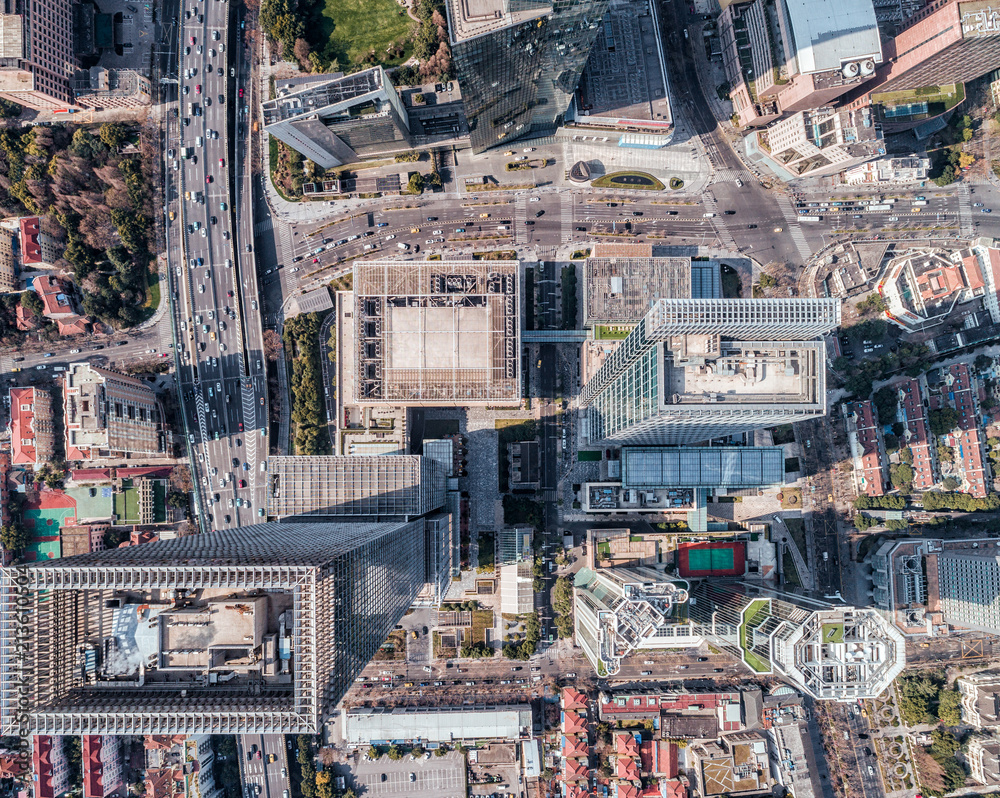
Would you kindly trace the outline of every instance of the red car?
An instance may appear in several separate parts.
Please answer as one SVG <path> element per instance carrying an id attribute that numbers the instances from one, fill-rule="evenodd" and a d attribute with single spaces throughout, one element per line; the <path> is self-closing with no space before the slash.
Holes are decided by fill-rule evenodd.
<path id="1" fill-rule="evenodd" d="M 192 45 L 196 44 L 196 38 L 195 36 L 191 36 L 190 38 L 190 42 Z"/>
<path id="2" fill-rule="evenodd" d="M 247 484 L 246 480 L 240 480 L 239 483 L 239 487 L 242 488 L 246 488 Z"/>
<path id="3" fill-rule="evenodd" d="M 243 88 L 240 88 L 238 92 L 238 96 L 242 98 L 244 94 L 244 92 Z"/>
<path id="4" fill-rule="evenodd" d="M 219 164 L 220 166 L 224 166 L 224 158 L 219 158 Z"/>
<path id="5" fill-rule="evenodd" d="M 240 432 L 243 432 L 243 422 L 238 422 L 238 428 Z"/>
<path id="6" fill-rule="evenodd" d="M 213 177 L 212 175 L 208 175 L 207 177 L 206 175 L 206 183 L 209 184 L 213 182 Z"/>
<path id="7" fill-rule="evenodd" d="M 195 88 L 196 94 L 201 94 L 202 88 L 201 84 L 197 84 Z"/>
<path id="8" fill-rule="evenodd" d="M 227 296 L 231 298 L 234 296 L 234 292 L 231 290 L 230 289 L 227 293 Z"/>
<path id="9" fill-rule="evenodd" d="M 319 261 L 319 259 L 317 258 L 313 258 L 312 262 L 314 263 L 318 263 Z"/>

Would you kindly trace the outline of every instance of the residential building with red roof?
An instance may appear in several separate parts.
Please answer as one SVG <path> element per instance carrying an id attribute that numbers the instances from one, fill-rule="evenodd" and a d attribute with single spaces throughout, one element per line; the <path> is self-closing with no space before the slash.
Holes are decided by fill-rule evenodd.
<path id="1" fill-rule="evenodd" d="M 62 736 L 37 735 L 33 737 L 32 755 L 34 786 L 34 798 L 57 798 L 67 792 L 70 786 L 69 779 L 70 773 L 69 764 L 65 755 Z"/>
<path id="2" fill-rule="evenodd" d="M 66 284 L 58 278 L 47 275 L 42 275 L 34 278 L 32 286 L 42 301 L 44 306 L 43 315 L 54 320 L 60 318 L 65 318 L 76 315 Z"/>
<path id="3" fill-rule="evenodd" d="M 586 717 L 582 716 L 578 713 L 573 711 L 564 711 L 562 722 L 564 734 L 578 734 L 587 732 L 587 722 Z"/>
<path id="4" fill-rule="evenodd" d="M 74 315 L 63 318 L 59 318 L 55 319 L 56 325 L 60 335 L 65 336 L 85 334 L 91 331 L 92 327 L 92 323 L 89 317 L 78 315 Z"/>
<path id="5" fill-rule="evenodd" d="M 29 331 L 34 329 L 39 326 L 37 316 L 32 312 L 24 307 L 19 303 L 15 309 L 15 316 L 17 329 L 21 331 Z"/>
<path id="6" fill-rule="evenodd" d="M 858 493 L 870 496 L 883 496 L 887 491 L 887 459 L 876 409 L 871 401 L 851 402 L 846 406 L 848 438 L 854 464 L 854 476 Z"/>
<path id="7" fill-rule="evenodd" d="M 900 410 L 905 425 L 904 442 L 910 449 L 913 456 L 912 468 L 914 473 L 913 487 L 917 490 L 924 491 L 934 486 L 937 481 L 935 461 L 931 445 L 931 437 L 925 404 L 919 379 L 913 378 L 896 384 L 898 393 Z"/>
<path id="8" fill-rule="evenodd" d="M 586 780 L 589 779 L 589 768 L 588 764 L 577 759 L 569 759 L 565 761 L 564 770 L 564 781 Z"/>
<path id="9" fill-rule="evenodd" d="M 578 691 L 571 687 L 564 687 L 561 696 L 561 705 L 564 710 L 586 710 L 589 703 L 589 698 L 585 693 Z"/>
<path id="10" fill-rule="evenodd" d="M 562 739 L 563 741 L 561 752 L 564 758 L 588 758 L 590 753 L 590 748 L 586 740 L 580 736 L 572 735 L 567 736 L 565 734 Z"/>
<path id="11" fill-rule="evenodd" d="M 984 437 L 979 424 L 976 382 L 965 362 L 951 365 L 945 377 L 944 395 L 958 415 L 958 432 L 952 435 L 953 446 L 958 450 L 955 464 L 962 476 L 962 491 L 979 498 L 985 497 L 989 489 L 989 473 L 985 466 Z"/>
<path id="12" fill-rule="evenodd" d="M 82 746 L 83 770 L 83 790 L 84 798 L 106 798 L 120 789 L 123 785 L 123 761 L 119 737 L 110 735 L 84 735 Z"/>
<path id="13" fill-rule="evenodd" d="M 617 798 L 640 798 L 639 788 L 629 782 L 620 782 L 615 785 L 615 791 L 611 794 Z"/>
<path id="14" fill-rule="evenodd" d="M 636 740 L 634 735 L 630 733 L 616 733 L 615 738 L 615 751 L 618 756 L 638 758 L 640 754 L 639 749 L 639 744 Z"/>
<path id="15" fill-rule="evenodd" d="M 145 798 L 184 798 L 183 771 L 179 769 L 169 768 L 147 768 L 144 781 L 145 791 Z"/>
<path id="16" fill-rule="evenodd" d="M 641 782 L 641 776 L 638 764 L 635 760 L 626 756 L 618 756 L 616 762 L 616 772 L 617 778 L 629 781 Z"/>
<path id="17" fill-rule="evenodd" d="M 43 263 L 41 242 L 40 221 L 38 217 L 21 217 L 19 221 L 19 226 L 22 264 L 30 266 Z"/>
<path id="18" fill-rule="evenodd" d="M 643 772 L 658 776 L 662 776 L 669 779 L 674 778 L 678 775 L 678 750 L 676 744 L 668 741 L 655 739 L 642 742 L 640 746 L 640 761 Z"/>
<path id="19" fill-rule="evenodd" d="M 5 779 L 9 778 L 16 779 L 20 778 L 23 774 L 25 769 L 24 764 L 24 758 L 17 753 L 8 751 L 6 752 L 0 752 L 0 779 Z"/>
<path id="20" fill-rule="evenodd" d="M 9 427 L 11 438 L 11 457 L 13 465 L 38 465 L 50 461 L 54 455 L 55 447 L 55 429 L 51 394 L 46 391 L 29 386 L 10 389 L 10 418 Z"/>

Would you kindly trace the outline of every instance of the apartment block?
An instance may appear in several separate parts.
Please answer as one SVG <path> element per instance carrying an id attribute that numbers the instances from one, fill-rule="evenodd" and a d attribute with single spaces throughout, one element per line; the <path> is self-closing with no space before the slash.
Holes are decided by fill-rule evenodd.
<path id="1" fill-rule="evenodd" d="M 969 765 L 972 778 L 981 785 L 995 785 L 1000 784 L 1000 739 L 992 735 L 973 735 L 966 750 L 966 759 Z"/>
<path id="2" fill-rule="evenodd" d="M 73 95 L 70 80 L 78 64 L 74 49 L 72 0 L 4 0 L 0 17 L 0 96 L 29 108 L 40 110 L 50 110 L 73 105 Z"/>
<path id="3" fill-rule="evenodd" d="M 120 790 L 123 785 L 124 767 L 121 748 L 121 742 L 117 736 L 105 735 L 84 735 L 82 746 L 83 772 L 83 798 L 106 798 Z"/>
<path id="4" fill-rule="evenodd" d="M 858 493 L 870 496 L 883 496 L 887 491 L 887 459 L 884 442 L 875 407 L 870 400 L 846 404 L 845 410 L 849 444 L 853 460 L 855 485 Z"/>
<path id="5" fill-rule="evenodd" d="M 12 293 L 19 291 L 18 236 L 17 229 L 0 223 L 0 293 Z"/>
<path id="6" fill-rule="evenodd" d="M 979 729 L 1000 729 L 1000 673 L 992 671 L 974 673 L 961 675 L 956 681 L 961 697 L 962 720 L 966 723 Z"/>
<path id="7" fill-rule="evenodd" d="M 109 369 L 93 366 L 87 363 L 74 363 L 69 366 L 63 379 L 66 456 L 68 460 L 85 460 L 155 454 L 163 451 L 164 447 L 160 408 L 154 392 L 147 382 Z"/>
<path id="8" fill-rule="evenodd" d="M 931 436 L 925 400 L 920 380 L 915 377 L 896 384 L 899 401 L 899 412 L 905 427 L 903 444 L 908 446 L 913 456 L 912 468 L 914 473 L 913 487 L 918 491 L 928 490 L 937 483 L 936 455 L 931 444 Z"/>
<path id="9" fill-rule="evenodd" d="M 31 387 L 21 387 L 9 389 L 10 405 L 10 420 L 9 425 L 11 445 L 11 461 L 13 465 L 34 466 L 49 462 L 53 458 L 55 449 L 55 436 L 54 413 L 51 394 L 39 388 Z"/>
<path id="10" fill-rule="evenodd" d="M 956 451 L 955 465 L 961 476 L 961 491 L 978 498 L 986 497 L 991 483 L 985 456 L 985 433 L 979 426 L 977 387 L 967 364 L 958 363 L 950 366 L 944 377 L 943 395 L 945 399 L 955 410 L 958 415 L 958 429 L 950 434 L 950 443 Z"/>
<path id="11" fill-rule="evenodd" d="M 740 126 L 759 127 L 797 112 L 826 106 L 847 92 L 871 79 L 883 58 L 875 11 L 871 0 L 847 0 L 817 4 L 808 0 L 750 0 L 726 4 L 718 20 L 725 69 L 730 87 L 730 94 Z"/>
<path id="12" fill-rule="evenodd" d="M 33 735 L 32 740 L 32 756 L 34 780 L 34 798 L 58 798 L 68 792 L 70 787 L 70 765 L 64 751 L 64 741 L 61 735 Z"/>

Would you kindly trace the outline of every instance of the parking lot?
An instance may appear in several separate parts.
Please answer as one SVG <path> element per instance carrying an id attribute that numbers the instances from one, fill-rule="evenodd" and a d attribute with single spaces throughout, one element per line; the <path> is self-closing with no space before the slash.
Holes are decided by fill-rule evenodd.
<path id="1" fill-rule="evenodd" d="M 440 757 L 432 755 L 414 759 L 408 755 L 397 761 L 390 760 L 386 755 L 374 761 L 364 759 L 349 769 L 342 766 L 337 767 L 338 773 L 345 776 L 350 784 L 353 780 L 355 791 L 365 795 L 376 796 L 421 796 L 425 798 L 463 798 L 466 794 L 466 769 L 464 756 L 454 751 Z"/>

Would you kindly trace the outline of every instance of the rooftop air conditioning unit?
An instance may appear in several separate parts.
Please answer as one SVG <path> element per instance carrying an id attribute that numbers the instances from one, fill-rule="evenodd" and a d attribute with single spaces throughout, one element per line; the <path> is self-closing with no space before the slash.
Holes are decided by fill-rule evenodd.
<path id="1" fill-rule="evenodd" d="M 860 66 L 860 72 L 862 76 L 867 76 L 872 75 L 875 71 L 875 61 L 869 59 L 862 62 Z"/>
<path id="2" fill-rule="evenodd" d="M 848 79 L 856 77 L 859 73 L 861 68 L 857 62 L 847 62 L 842 67 L 842 75 Z"/>

